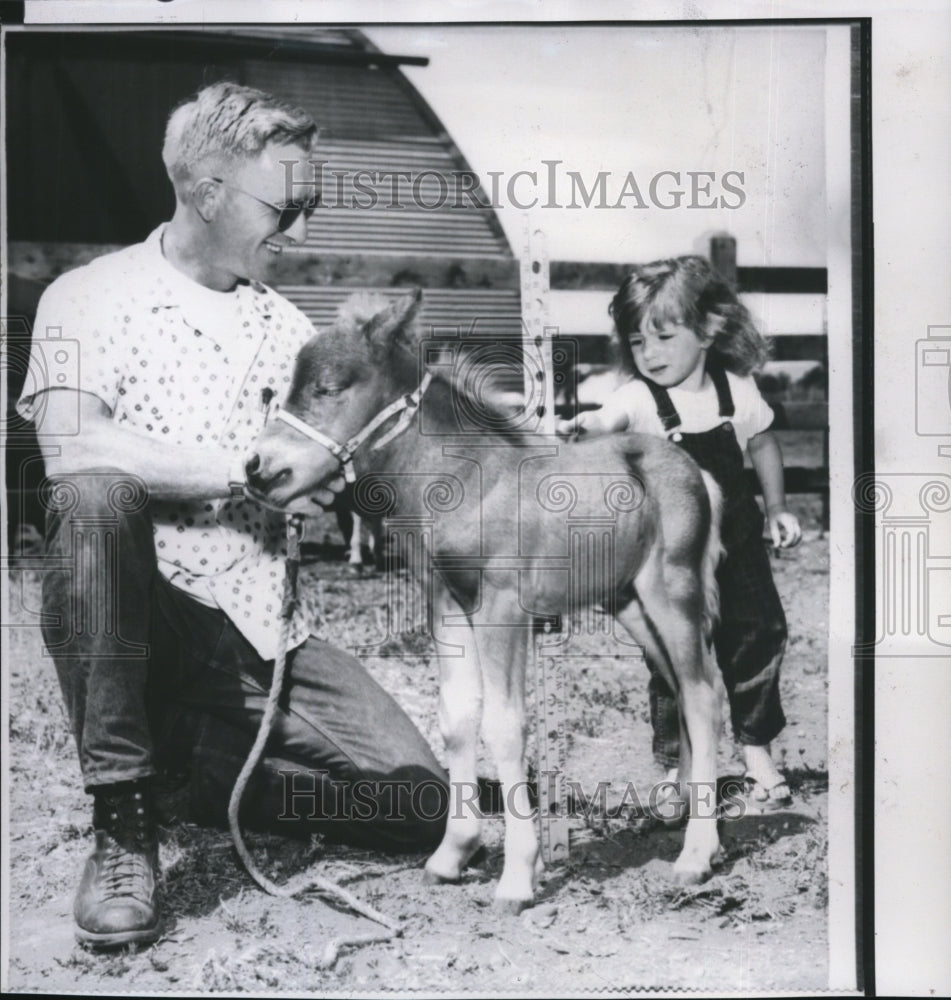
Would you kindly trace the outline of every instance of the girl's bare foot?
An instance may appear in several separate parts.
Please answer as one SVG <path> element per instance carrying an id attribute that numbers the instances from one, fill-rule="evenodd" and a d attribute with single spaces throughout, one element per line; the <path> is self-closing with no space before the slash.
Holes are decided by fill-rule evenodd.
<path id="1" fill-rule="evenodd" d="M 772 758 L 769 745 L 761 746 L 744 745 L 743 750 L 746 768 L 747 801 L 751 811 L 766 812 L 787 807 L 792 803 L 792 797 L 784 776 L 776 766 Z"/>

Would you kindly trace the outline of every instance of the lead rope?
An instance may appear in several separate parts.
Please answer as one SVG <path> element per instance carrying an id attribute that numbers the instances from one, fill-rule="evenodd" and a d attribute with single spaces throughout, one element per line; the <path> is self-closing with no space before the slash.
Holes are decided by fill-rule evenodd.
<path id="1" fill-rule="evenodd" d="M 296 896 L 313 888 L 338 899 L 354 911 L 386 928 L 382 931 L 336 937 L 327 944 L 319 963 L 322 968 L 333 967 L 342 948 L 390 940 L 402 934 L 402 925 L 378 911 L 335 883 L 315 873 L 304 873 L 279 886 L 260 871 L 245 843 L 238 819 L 240 803 L 251 775 L 261 757 L 272 727 L 283 685 L 293 611 L 297 602 L 297 586 L 300 561 L 300 547 L 303 534 L 303 519 L 301 515 L 292 515 L 287 522 L 287 550 L 284 591 L 281 612 L 281 624 L 272 680 L 268 698 L 255 741 L 234 786 L 228 808 L 228 821 L 234 845 L 248 873 L 269 894 L 285 898 Z"/>

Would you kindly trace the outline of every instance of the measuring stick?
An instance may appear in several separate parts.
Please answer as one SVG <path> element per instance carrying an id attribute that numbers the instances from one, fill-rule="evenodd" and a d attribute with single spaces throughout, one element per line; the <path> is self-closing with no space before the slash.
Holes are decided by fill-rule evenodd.
<path id="1" fill-rule="evenodd" d="M 559 657 L 550 655 L 550 624 L 546 623 L 545 634 L 535 634 L 533 645 L 535 676 L 538 804 L 540 841 L 543 861 L 548 865 L 569 858 L 569 840 L 565 773 L 566 753 L 565 686 Z M 538 420 L 538 433 L 553 436 L 555 427 L 552 339 L 555 328 L 549 325 L 549 260 L 543 231 L 533 228 L 526 216 L 521 260 L 521 291 L 524 385 L 526 406 L 533 407 Z"/>
<path id="2" fill-rule="evenodd" d="M 567 747 L 566 720 L 564 707 L 565 685 L 559 656 L 546 655 L 544 642 L 548 632 L 544 635 L 536 635 L 534 645 L 536 705 L 537 759 L 537 775 L 540 843 L 543 859 L 546 865 L 567 860 L 569 853 L 569 834 L 567 810 L 567 787 L 564 773 Z"/>
<path id="3" fill-rule="evenodd" d="M 549 261 L 544 235 L 541 229 L 532 228 L 526 216 L 520 269 L 524 380 L 526 405 L 532 406 L 538 419 L 537 433 L 553 435 L 555 430 L 554 391 L 554 375 L 552 357 L 552 336 L 556 329 L 549 325 Z"/>

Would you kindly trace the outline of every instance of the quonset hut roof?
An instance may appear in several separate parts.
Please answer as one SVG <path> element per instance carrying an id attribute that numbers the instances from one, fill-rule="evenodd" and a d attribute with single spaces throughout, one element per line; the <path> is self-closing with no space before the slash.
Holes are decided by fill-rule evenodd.
<path id="1" fill-rule="evenodd" d="M 274 283 L 320 326 L 331 320 L 341 300 L 358 288 L 394 293 L 410 283 L 425 287 L 423 321 L 479 328 L 478 333 L 506 338 L 520 336 L 517 266 L 498 219 L 469 164 L 435 113 L 399 68 L 404 64 L 426 65 L 427 58 L 380 52 L 359 30 L 286 25 L 106 31 L 30 31 L 10 40 L 9 125 L 22 153 L 10 161 L 12 271 L 44 281 L 111 247 L 136 241 L 171 213 L 172 197 L 159 154 L 169 108 L 204 84 L 223 77 L 270 91 L 309 110 L 322 129 L 316 156 L 322 173 L 323 207 L 312 216 L 304 245 L 282 262 Z M 24 274 L 19 242 L 29 242 L 32 262 Z"/>
<path id="2" fill-rule="evenodd" d="M 512 256 L 506 238 L 486 198 L 460 194 L 464 183 L 473 189 L 479 180 L 435 114 L 399 68 L 400 63 L 427 61 L 380 53 L 360 31 L 269 29 L 269 40 L 285 47 L 280 57 L 252 60 L 246 67 L 246 83 L 280 95 L 309 110 L 322 129 L 317 158 L 323 165 L 325 211 L 313 217 L 306 247 L 321 252 L 366 254 L 371 253 L 504 258 Z M 238 39 L 261 38 L 257 30 L 231 29 L 228 36 Z"/>

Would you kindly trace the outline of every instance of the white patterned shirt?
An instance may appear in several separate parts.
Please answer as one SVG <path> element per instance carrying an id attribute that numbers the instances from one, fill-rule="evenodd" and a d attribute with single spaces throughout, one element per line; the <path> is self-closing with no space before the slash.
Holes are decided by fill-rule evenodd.
<path id="1" fill-rule="evenodd" d="M 43 294 L 37 310 L 31 368 L 33 379 L 18 402 L 18 412 L 32 420 L 42 406 L 40 394 L 46 388 L 62 387 L 92 393 L 105 402 L 115 423 L 168 444 L 224 450 L 239 458 L 248 455 L 264 424 L 260 390 L 270 386 L 280 399 L 287 393 L 298 349 L 315 333 L 308 319 L 291 303 L 260 282 L 240 283 L 232 292 L 215 292 L 192 281 L 168 263 L 161 250 L 162 225 L 142 243 L 99 258 L 56 279 Z M 286 544 L 283 516 L 267 511 L 248 498 L 201 501 L 157 500 L 150 503 L 159 572 L 174 585 L 203 603 L 223 610 L 264 659 L 274 659 L 280 623 Z M 38 356 L 37 340 L 58 327 L 66 350 L 78 341 L 78 364 L 61 365 L 48 386 L 41 379 L 48 366 Z M 299 607 L 292 622 L 289 649 L 301 644 L 310 633 L 314 615 Z"/>

